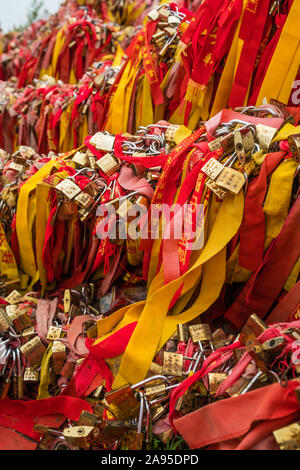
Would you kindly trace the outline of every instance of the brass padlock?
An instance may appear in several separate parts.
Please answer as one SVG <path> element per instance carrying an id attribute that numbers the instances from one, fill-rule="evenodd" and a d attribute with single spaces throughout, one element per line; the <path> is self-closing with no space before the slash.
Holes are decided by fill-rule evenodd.
<path id="1" fill-rule="evenodd" d="M 64 428 L 63 432 L 63 436 L 68 443 L 73 445 L 81 449 L 86 449 L 86 450 L 90 448 L 90 442 L 93 436 L 92 432 L 94 428 L 93 426 L 76 426 L 72 427 Z"/>
<path id="2" fill-rule="evenodd" d="M 74 363 L 70 361 L 66 361 L 62 368 L 60 372 L 60 375 L 69 379 L 70 380 L 73 376 L 75 368 L 75 364 Z"/>
<path id="3" fill-rule="evenodd" d="M 107 420 L 99 423 L 95 426 L 92 433 L 93 443 L 99 445 L 103 445 L 115 442 L 115 441 L 120 439 L 130 428 L 128 422 L 124 421 L 111 420 Z"/>
<path id="4" fill-rule="evenodd" d="M 290 424 L 274 431 L 273 432 L 274 437 L 281 451 L 282 450 L 300 450 L 300 422 L 296 422 L 291 424 Z"/>
<path id="5" fill-rule="evenodd" d="M 208 178 L 205 183 L 205 184 L 219 199 L 223 200 L 228 196 L 230 195 L 230 192 L 219 187 L 212 179 Z"/>
<path id="6" fill-rule="evenodd" d="M 246 157 L 247 153 L 251 151 L 253 148 L 255 144 L 254 136 L 253 131 L 249 128 L 243 128 L 236 130 L 234 133 L 234 140 L 235 150 L 237 154 L 238 159 L 241 165 L 244 165 L 246 161 Z"/>
<path id="7" fill-rule="evenodd" d="M 142 450 L 144 438 L 144 434 L 142 432 L 143 423 L 144 407 L 145 399 L 143 394 L 139 391 L 140 399 L 140 404 L 139 417 L 137 426 L 137 430 L 130 430 L 121 438 L 121 442 L 120 449 L 123 450 Z"/>
<path id="8" fill-rule="evenodd" d="M 120 165 L 117 159 L 112 155 L 108 153 L 107 153 L 96 162 L 96 164 L 100 169 L 106 176 L 110 176 L 117 171 L 120 167 Z"/>
<path id="9" fill-rule="evenodd" d="M 263 351 L 261 343 L 256 338 L 267 329 L 267 325 L 254 313 L 249 319 L 242 329 L 239 337 L 240 341 L 253 358 L 256 364 L 263 372 L 267 373 L 268 369 L 266 365 L 268 361 L 265 351 Z"/>
<path id="10" fill-rule="evenodd" d="M 194 325 L 190 325 L 189 327 L 190 333 L 192 340 L 194 343 L 207 341 L 208 342 L 212 340 L 212 337 L 210 328 L 208 324 L 198 324 Z"/>
<path id="11" fill-rule="evenodd" d="M 42 359 L 46 349 L 42 342 L 38 336 L 37 336 L 32 339 L 20 347 L 20 351 L 24 354 L 29 363 L 30 367 L 37 367 L 41 365 Z"/>
<path id="12" fill-rule="evenodd" d="M 4 310 L 5 309 L 0 308 L 0 333 L 7 330 L 12 324 L 12 323 L 9 318 L 7 314 Z"/>
<path id="13" fill-rule="evenodd" d="M 236 195 L 238 194 L 245 184 L 246 182 L 245 176 L 240 172 L 232 168 L 226 167 L 225 166 L 222 172 L 218 177 L 215 182 L 217 186 L 218 186 L 222 189 L 224 189 Z"/>
<path id="14" fill-rule="evenodd" d="M 163 362 L 163 374 L 168 376 L 182 376 L 183 374 L 183 355 L 181 354 L 164 351 Z"/>
<path id="15" fill-rule="evenodd" d="M 62 193 L 70 200 L 71 200 L 77 196 L 81 191 L 80 187 L 74 182 L 70 179 L 66 178 L 66 179 L 60 182 L 55 188 L 56 190 L 61 192 Z"/>
<path id="16" fill-rule="evenodd" d="M 79 426 L 90 426 L 94 427 L 97 423 L 99 421 L 99 417 L 96 415 L 85 410 L 83 410 L 80 415 L 79 420 L 78 422 Z"/>
<path id="17" fill-rule="evenodd" d="M 95 146 L 98 150 L 109 152 L 113 151 L 114 147 L 115 137 L 110 135 L 105 134 L 101 132 L 97 132 L 90 140 L 90 144 Z"/>
<path id="18" fill-rule="evenodd" d="M 221 373 L 209 373 L 208 376 L 209 387 L 209 391 L 210 395 L 215 395 L 217 391 L 220 386 L 227 378 L 227 374 Z"/>
<path id="19" fill-rule="evenodd" d="M 217 178 L 221 173 L 224 169 L 224 167 L 219 161 L 214 158 L 210 158 L 206 164 L 201 168 L 201 171 L 208 176 L 211 180 L 216 180 Z"/>
<path id="20" fill-rule="evenodd" d="M 38 370 L 31 367 L 26 367 L 24 372 L 24 376 L 23 378 L 24 382 L 29 383 L 38 383 L 39 381 L 39 372 Z"/>
<path id="21" fill-rule="evenodd" d="M 118 419 L 127 419 L 131 417 L 137 416 L 139 407 L 139 403 L 135 396 L 135 393 L 129 385 L 125 385 L 125 386 L 109 392 L 105 393 L 105 399 L 113 415 Z"/>
<path id="22" fill-rule="evenodd" d="M 53 341 L 52 348 L 53 368 L 56 374 L 60 374 L 65 362 L 66 358 L 66 347 L 62 342 L 58 341 Z"/>
<path id="23" fill-rule="evenodd" d="M 291 135 L 288 137 L 288 141 L 289 147 L 293 157 L 298 161 L 296 162 L 300 162 L 300 134 L 293 134 L 295 135 Z"/>

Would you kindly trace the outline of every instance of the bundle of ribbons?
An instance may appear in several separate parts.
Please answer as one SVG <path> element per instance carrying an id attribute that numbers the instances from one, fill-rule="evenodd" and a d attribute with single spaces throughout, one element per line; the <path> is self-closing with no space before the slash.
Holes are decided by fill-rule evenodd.
<path id="1" fill-rule="evenodd" d="M 36 23 L 24 33 L 23 53 L 17 53 L 23 35 L 2 36 L 0 99 L 0 233 L 0 431 L 2 448 L 51 450 L 230 449 L 299 449 L 300 435 L 300 318 L 300 115 L 295 87 L 300 62 L 297 23 L 299 0 L 278 2 L 241 0 L 165 3 L 140 1 L 104 2 L 91 1 L 67 2 L 49 22 Z M 34 36 L 38 23 L 40 38 Z"/>

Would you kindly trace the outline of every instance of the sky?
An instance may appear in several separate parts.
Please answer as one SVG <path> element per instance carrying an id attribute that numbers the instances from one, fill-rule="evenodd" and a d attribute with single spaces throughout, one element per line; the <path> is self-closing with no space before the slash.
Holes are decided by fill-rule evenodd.
<path id="1" fill-rule="evenodd" d="M 31 4 L 32 0 L 0 0 L 0 23 L 3 30 L 5 32 L 9 31 L 13 25 L 17 25 L 24 24 L 28 7 Z M 52 13 L 57 11 L 60 4 L 62 0 L 43 0 L 44 4 L 44 7 L 48 9 Z"/>

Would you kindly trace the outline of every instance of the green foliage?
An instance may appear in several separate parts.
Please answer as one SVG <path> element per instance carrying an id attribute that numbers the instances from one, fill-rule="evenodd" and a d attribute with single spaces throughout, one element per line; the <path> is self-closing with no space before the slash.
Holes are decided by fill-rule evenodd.
<path id="1" fill-rule="evenodd" d="M 31 4 L 29 6 L 27 11 L 25 23 L 22 25 L 12 27 L 14 31 L 22 31 L 29 27 L 32 23 L 43 17 L 45 17 L 44 18 L 49 16 L 49 12 L 47 9 L 43 8 L 44 4 L 43 0 L 31 0 Z"/>

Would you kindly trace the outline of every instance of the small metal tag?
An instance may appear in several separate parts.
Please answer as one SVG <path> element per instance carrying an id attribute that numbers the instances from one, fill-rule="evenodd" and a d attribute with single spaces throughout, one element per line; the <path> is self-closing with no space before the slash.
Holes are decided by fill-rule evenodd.
<path id="1" fill-rule="evenodd" d="M 164 351 L 163 362 L 163 374 L 165 375 L 178 376 L 182 376 L 183 372 L 183 356 L 184 355 L 175 353 Z"/>

